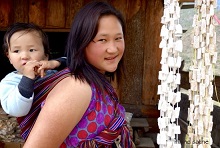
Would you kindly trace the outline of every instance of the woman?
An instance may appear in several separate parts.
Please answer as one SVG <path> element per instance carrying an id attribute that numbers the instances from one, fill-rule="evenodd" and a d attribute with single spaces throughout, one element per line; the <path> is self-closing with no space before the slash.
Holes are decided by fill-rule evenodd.
<path id="1" fill-rule="evenodd" d="M 122 58 L 125 46 L 124 41 L 125 24 L 122 15 L 117 10 L 107 3 L 103 2 L 91 2 L 82 8 L 75 17 L 69 35 L 66 49 L 67 59 L 67 70 L 69 75 L 56 84 L 54 88 L 49 93 L 44 103 L 42 103 L 42 109 L 24 146 L 24 148 L 39 148 L 44 147 L 48 148 L 63 147 L 83 147 L 87 148 L 104 147 L 109 148 L 116 144 L 117 147 L 128 148 L 135 147 L 132 142 L 130 134 L 125 121 L 125 110 L 118 102 L 117 96 L 109 81 L 106 79 L 106 75 L 110 77 L 110 81 L 114 76 L 114 74 L 121 75 Z"/>

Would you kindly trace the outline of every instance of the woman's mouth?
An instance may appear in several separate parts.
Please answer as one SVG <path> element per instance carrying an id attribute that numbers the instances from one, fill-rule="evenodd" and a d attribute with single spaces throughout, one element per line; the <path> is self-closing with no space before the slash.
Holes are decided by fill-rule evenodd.
<path id="1" fill-rule="evenodd" d="M 104 59 L 106 60 L 112 60 L 116 58 L 118 56 L 113 56 L 115 57 L 110 57 Z"/>

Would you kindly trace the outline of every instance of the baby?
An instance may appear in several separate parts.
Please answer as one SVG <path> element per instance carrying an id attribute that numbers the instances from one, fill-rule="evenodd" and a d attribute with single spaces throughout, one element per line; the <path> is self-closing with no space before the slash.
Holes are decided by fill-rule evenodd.
<path id="1" fill-rule="evenodd" d="M 5 112 L 10 115 L 14 116 L 19 117 L 27 115 L 32 105 L 33 100 L 34 96 L 34 83 L 36 80 L 43 79 L 48 76 L 55 73 L 57 71 L 49 69 L 54 69 L 65 63 L 66 59 L 64 57 L 59 59 L 53 60 L 48 61 L 49 57 L 49 44 L 48 39 L 46 33 L 41 30 L 38 26 L 32 23 L 16 23 L 9 27 L 5 34 L 4 38 L 3 49 L 10 62 L 16 70 L 8 74 L 1 80 L 0 85 L 0 98 L 2 107 Z"/>

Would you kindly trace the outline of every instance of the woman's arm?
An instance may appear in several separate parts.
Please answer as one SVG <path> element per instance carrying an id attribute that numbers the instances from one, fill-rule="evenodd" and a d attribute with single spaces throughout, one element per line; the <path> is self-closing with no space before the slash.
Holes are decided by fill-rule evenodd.
<path id="1" fill-rule="evenodd" d="M 90 86 L 86 83 L 81 82 L 78 80 L 76 80 L 72 77 L 67 77 L 56 85 L 47 97 L 46 102 L 40 113 L 36 122 L 23 148 L 55 148 L 60 146 L 69 134 L 79 121 L 85 112 L 89 104 L 91 99 L 92 93 Z"/>

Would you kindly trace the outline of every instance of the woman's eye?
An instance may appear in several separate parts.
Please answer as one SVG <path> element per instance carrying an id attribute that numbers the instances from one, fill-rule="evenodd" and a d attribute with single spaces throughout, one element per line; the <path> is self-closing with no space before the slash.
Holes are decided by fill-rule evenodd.
<path id="1" fill-rule="evenodd" d="M 118 38 L 115 39 L 117 40 L 122 40 L 123 38 L 122 37 L 118 37 Z"/>
<path id="2" fill-rule="evenodd" d="M 107 41 L 106 39 L 102 39 L 98 40 L 98 41 L 103 43 Z"/>

